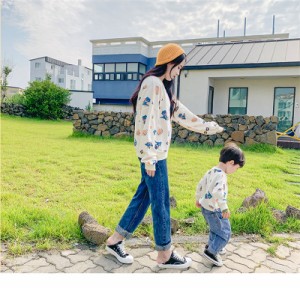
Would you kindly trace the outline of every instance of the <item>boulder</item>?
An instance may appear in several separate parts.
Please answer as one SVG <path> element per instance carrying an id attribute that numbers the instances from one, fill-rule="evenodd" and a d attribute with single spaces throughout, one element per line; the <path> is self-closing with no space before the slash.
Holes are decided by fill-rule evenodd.
<path id="1" fill-rule="evenodd" d="M 250 196 L 244 199 L 242 206 L 247 208 L 251 207 L 255 207 L 261 203 L 262 202 L 268 203 L 268 198 L 266 196 L 265 192 L 259 189 L 255 189 L 257 190 Z"/>
<path id="2" fill-rule="evenodd" d="M 292 206 L 288 205 L 286 209 L 286 215 L 289 217 L 293 217 L 299 219 L 300 219 L 300 210 Z"/>
<path id="3" fill-rule="evenodd" d="M 285 222 L 287 217 L 286 218 L 286 213 L 283 211 L 275 209 L 272 209 L 272 213 L 274 217 L 279 223 L 283 223 Z"/>
<path id="4" fill-rule="evenodd" d="M 100 245 L 104 243 L 109 236 L 111 230 L 107 228 L 100 225 L 88 212 L 85 211 L 79 214 L 78 223 L 84 236 L 86 239 L 94 244 Z"/>

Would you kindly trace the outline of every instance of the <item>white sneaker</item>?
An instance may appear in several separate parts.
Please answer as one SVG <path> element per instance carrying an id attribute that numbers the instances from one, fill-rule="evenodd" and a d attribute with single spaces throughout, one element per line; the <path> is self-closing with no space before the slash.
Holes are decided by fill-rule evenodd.
<path id="1" fill-rule="evenodd" d="M 133 256 L 126 253 L 124 249 L 124 245 L 123 241 L 121 241 L 113 245 L 106 245 L 106 250 L 112 255 L 116 257 L 118 261 L 124 264 L 129 264 L 133 263 Z"/>
<path id="2" fill-rule="evenodd" d="M 217 266 L 220 267 L 224 264 L 223 263 L 220 255 L 218 254 L 215 255 L 211 253 L 206 249 L 205 250 L 203 254 L 204 257 L 212 263 Z"/>
<path id="3" fill-rule="evenodd" d="M 179 269 L 185 269 L 190 267 L 192 263 L 192 259 L 187 257 L 183 257 L 177 254 L 176 252 L 172 251 L 170 258 L 167 262 L 159 264 L 158 265 L 159 268 Z"/>
<path id="4" fill-rule="evenodd" d="M 221 249 L 218 254 L 222 255 L 226 254 L 227 250 L 225 248 L 225 247 Z M 208 245 L 206 243 L 205 248 L 206 249 L 208 249 Z"/>

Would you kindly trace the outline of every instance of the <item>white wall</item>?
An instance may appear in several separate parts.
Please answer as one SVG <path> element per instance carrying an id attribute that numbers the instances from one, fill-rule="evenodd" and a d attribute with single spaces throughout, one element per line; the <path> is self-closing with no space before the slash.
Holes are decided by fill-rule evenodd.
<path id="1" fill-rule="evenodd" d="M 63 88 L 68 89 L 88 91 L 91 91 L 92 75 L 92 70 L 84 66 L 80 65 L 65 65 L 64 67 L 50 63 L 45 61 L 45 58 L 38 58 L 30 61 L 30 81 L 35 81 L 37 77 L 42 79 L 40 80 L 45 80 L 46 73 L 51 74 L 51 81 L 57 85 Z M 75 87 L 71 88 L 70 79 L 75 80 Z M 35 68 L 35 63 L 40 63 L 40 68 Z M 63 78 L 63 83 L 59 83 L 59 78 Z M 83 85 L 81 84 L 83 79 Z"/>
<path id="2" fill-rule="evenodd" d="M 93 107 L 93 93 L 91 90 L 90 92 L 86 91 L 70 91 L 71 93 L 71 100 L 68 105 L 72 106 L 73 107 L 78 107 L 82 109 L 86 109 L 90 102 L 91 107 Z"/>
<path id="3" fill-rule="evenodd" d="M 36 81 L 36 78 L 41 78 L 41 80 L 44 80 L 45 78 L 46 67 L 45 63 L 45 59 L 43 58 L 40 58 L 30 61 L 30 82 Z M 35 63 L 40 63 L 38 68 L 35 68 Z"/>
<path id="4" fill-rule="evenodd" d="M 198 114 L 203 114 L 207 113 L 208 107 L 208 97 L 209 81 L 208 77 L 205 73 L 196 71 L 188 71 L 187 78 L 182 72 L 180 78 L 180 89 L 179 98 L 182 103 L 190 109 L 193 113 Z"/>
<path id="5" fill-rule="evenodd" d="M 294 123 L 300 122 L 300 67 L 277 67 L 275 68 L 227 69 L 214 69 L 189 71 L 186 78 L 182 72 L 180 83 L 180 100 L 193 112 L 197 114 L 203 114 L 207 113 L 208 90 L 210 85 L 214 87 L 214 97 L 213 114 L 228 114 L 229 87 L 248 87 L 248 110 L 246 114 L 256 116 L 261 115 L 266 117 L 273 115 L 274 87 L 296 87 L 294 118 Z"/>
<path id="6" fill-rule="evenodd" d="M 106 105 L 94 104 L 93 107 L 94 111 L 106 111 L 111 112 L 109 111 L 118 112 L 128 112 L 132 113 L 133 112 L 133 108 L 132 105 Z"/>

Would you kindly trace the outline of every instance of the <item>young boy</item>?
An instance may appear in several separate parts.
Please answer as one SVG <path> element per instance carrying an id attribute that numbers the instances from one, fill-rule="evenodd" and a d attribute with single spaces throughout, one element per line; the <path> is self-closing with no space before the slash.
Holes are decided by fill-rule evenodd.
<path id="1" fill-rule="evenodd" d="M 223 148 L 220 153 L 219 164 L 208 171 L 201 180 L 198 185 L 196 191 L 196 206 L 201 209 L 204 217 L 209 226 L 209 240 L 205 248 L 203 256 L 217 266 L 223 266 L 222 260 L 219 254 L 224 254 L 227 252 L 224 248 L 230 239 L 231 233 L 231 229 L 229 220 L 230 214 L 227 204 L 227 196 L 228 192 L 227 181 L 227 174 L 231 174 L 237 171 L 237 169 L 243 167 L 245 163 L 245 157 L 243 152 L 237 145 L 230 143 Z"/>

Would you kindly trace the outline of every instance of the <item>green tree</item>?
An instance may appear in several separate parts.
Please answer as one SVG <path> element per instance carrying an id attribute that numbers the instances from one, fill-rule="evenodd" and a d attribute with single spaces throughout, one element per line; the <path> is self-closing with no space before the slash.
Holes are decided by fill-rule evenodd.
<path id="1" fill-rule="evenodd" d="M 25 102 L 26 110 L 29 115 L 33 117 L 38 117 L 44 119 L 58 119 L 63 118 L 63 106 L 69 103 L 71 93 L 67 90 L 56 85 L 48 79 L 41 81 L 34 81 L 30 83 L 28 88 L 24 90 Z"/>
<path id="2" fill-rule="evenodd" d="M 1 84 L 1 98 L 2 102 L 3 102 L 6 96 L 7 89 L 8 83 L 7 79 L 9 75 L 12 71 L 12 70 L 13 69 L 8 66 L 4 66 L 1 72 L 2 75 L 1 76 L 2 79 Z"/>

